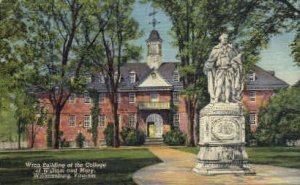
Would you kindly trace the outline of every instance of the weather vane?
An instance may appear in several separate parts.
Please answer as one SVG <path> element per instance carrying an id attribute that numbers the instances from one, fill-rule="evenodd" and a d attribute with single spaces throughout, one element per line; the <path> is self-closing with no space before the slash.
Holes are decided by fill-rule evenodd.
<path id="1" fill-rule="evenodd" d="M 152 24 L 154 30 L 156 26 L 156 25 L 160 23 L 160 22 L 156 20 L 155 16 L 158 12 L 153 9 L 154 10 L 150 13 L 149 14 L 150 18 L 152 15 L 152 21 L 148 23 L 151 24 Z"/>

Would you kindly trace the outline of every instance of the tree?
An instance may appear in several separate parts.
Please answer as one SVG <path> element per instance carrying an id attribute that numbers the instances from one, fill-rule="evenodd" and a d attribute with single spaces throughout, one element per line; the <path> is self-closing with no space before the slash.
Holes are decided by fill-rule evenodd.
<path id="1" fill-rule="evenodd" d="M 260 109 L 259 114 L 259 122 L 260 124 L 255 135 L 259 145 L 285 145 L 287 141 L 291 141 L 300 139 L 300 96 L 299 98 L 300 91 L 300 87 L 291 87 L 285 90 L 281 90 L 277 95 L 271 98 L 267 106 Z"/>
<path id="2" fill-rule="evenodd" d="M 117 0 L 115 1 L 111 1 L 110 9 L 112 13 L 109 21 L 106 28 L 101 30 L 101 41 L 99 41 L 97 45 L 95 45 L 93 54 L 91 57 L 92 62 L 94 66 L 99 69 L 101 73 L 104 77 L 109 100 L 112 107 L 112 119 L 114 134 L 113 146 L 117 148 L 120 144 L 119 124 L 118 115 L 118 99 L 119 85 L 121 81 L 121 74 L 120 70 L 122 65 L 128 61 L 132 59 L 138 59 L 140 55 L 140 48 L 133 45 L 129 42 L 138 38 L 142 33 L 139 31 L 137 22 L 131 17 L 132 8 L 135 0 Z"/>
<path id="3" fill-rule="evenodd" d="M 22 2 L 23 9 L 27 10 L 24 16 L 26 20 L 27 30 L 31 33 L 26 39 L 23 44 L 16 52 L 20 53 L 23 62 L 27 63 L 22 72 L 24 76 L 22 76 L 23 83 L 33 91 L 40 96 L 45 97 L 50 102 L 53 114 L 54 114 L 53 135 L 52 143 L 54 148 L 59 149 L 59 136 L 60 118 L 61 112 L 71 93 L 75 91 L 79 91 L 83 89 L 85 80 L 82 76 L 82 70 L 85 66 L 86 60 L 91 48 L 97 39 L 101 30 L 106 26 L 106 20 L 109 16 L 108 8 L 106 2 L 100 2 L 96 0 L 57 0 L 43 1 L 29 0 Z"/>
<path id="4" fill-rule="evenodd" d="M 15 82 L 13 80 L 14 75 L 17 70 L 21 67 L 22 63 L 16 57 L 13 52 L 14 48 L 19 45 L 18 40 L 23 39 L 26 34 L 26 30 L 24 22 L 22 20 L 22 11 L 20 8 L 20 2 L 16 0 L 2 0 L 0 3 L 0 10 L 1 8 L 0 17 L 0 67 L 0 112 L 10 103 L 10 99 L 9 94 L 12 93 L 15 86 Z"/>
<path id="5" fill-rule="evenodd" d="M 262 17 L 268 13 L 268 8 L 259 6 L 264 1 L 240 1 L 236 0 L 226 1 L 189 0 L 183 1 L 172 0 L 168 1 L 148 0 L 148 2 L 152 2 L 156 6 L 160 8 L 170 17 L 172 24 L 172 34 L 174 38 L 174 44 L 178 49 L 178 57 L 181 63 L 180 71 L 181 79 L 183 85 L 185 101 L 188 118 L 187 131 L 187 139 L 186 145 L 190 146 L 195 144 L 193 140 L 195 119 L 195 112 L 205 105 L 204 102 L 208 102 L 207 91 L 207 81 L 205 75 L 202 71 L 204 62 L 207 60 L 209 52 L 213 46 L 218 43 L 218 38 L 222 32 L 228 32 L 231 38 L 239 41 L 241 49 L 246 59 L 246 68 L 250 68 L 258 60 L 259 48 L 266 46 L 270 36 L 278 32 L 274 27 L 276 26 L 280 27 L 282 25 L 279 21 L 274 24 L 268 25 L 269 17 Z"/>
<path id="6" fill-rule="evenodd" d="M 89 130 L 92 134 L 93 142 L 95 147 L 97 146 L 98 134 L 99 115 L 100 111 L 99 104 L 99 93 L 97 91 L 93 90 L 91 90 L 90 93 L 92 98 L 93 106 L 91 109 L 92 115 L 92 128 Z"/>

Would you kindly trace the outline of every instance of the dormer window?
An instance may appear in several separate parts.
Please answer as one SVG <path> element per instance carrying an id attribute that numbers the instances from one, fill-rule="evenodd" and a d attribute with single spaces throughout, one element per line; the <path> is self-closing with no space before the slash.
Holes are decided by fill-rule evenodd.
<path id="1" fill-rule="evenodd" d="M 92 76 L 90 75 L 86 75 L 85 79 L 86 77 L 86 82 L 89 83 L 93 82 L 92 81 Z"/>
<path id="2" fill-rule="evenodd" d="M 136 74 L 133 70 L 131 73 L 130 71 L 130 83 L 135 83 L 136 81 Z"/>
<path id="3" fill-rule="evenodd" d="M 179 82 L 180 80 L 180 76 L 178 71 L 174 71 L 173 76 L 173 81 L 175 82 Z"/>
<path id="4" fill-rule="evenodd" d="M 105 83 L 104 75 L 102 74 L 100 74 L 98 79 L 99 83 Z"/>
<path id="5" fill-rule="evenodd" d="M 114 80 L 117 81 L 118 80 L 118 82 L 121 82 L 121 75 L 119 76 L 119 80 L 118 78 L 118 74 L 117 70 L 114 74 Z"/>
<path id="6" fill-rule="evenodd" d="M 250 72 L 248 75 L 248 81 L 255 81 L 256 80 L 256 76 L 254 72 Z"/>

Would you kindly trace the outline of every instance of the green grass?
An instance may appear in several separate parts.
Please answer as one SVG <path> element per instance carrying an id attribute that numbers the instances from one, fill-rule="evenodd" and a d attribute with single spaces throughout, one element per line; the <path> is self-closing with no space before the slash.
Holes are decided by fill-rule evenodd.
<path id="1" fill-rule="evenodd" d="M 61 184 L 65 185 L 70 184 L 124 184 L 133 184 L 132 178 L 132 174 L 140 168 L 160 162 L 159 159 L 146 149 L 139 148 L 137 149 L 107 149 L 79 150 L 57 151 L 48 151 L 4 152 L 0 152 L 0 184 L 11 184 L 20 185 L 35 184 L 39 185 L 44 184 L 48 185 L 53 184 L 57 185 Z M 78 179 L 72 178 L 68 180 L 56 179 L 41 180 L 33 179 L 33 170 L 26 168 L 24 163 L 28 161 L 41 163 L 44 162 L 58 162 L 62 163 L 79 162 L 91 162 L 106 163 L 107 167 L 104 169 L 96 169 L 96 179 Z"/>
<path id="2" fill-rule="evenodd" d="M 249 162 L 253 164 L 265 164 L 284 167 L 295 168 L 299 168 L 300 170 L 300 147 L 247 147 L 246 150 L 249 157 Z M 185 152 L 189 152 L 195 154 L 199 153 L 199 147 L 174 147 L 174 148 Z"/>

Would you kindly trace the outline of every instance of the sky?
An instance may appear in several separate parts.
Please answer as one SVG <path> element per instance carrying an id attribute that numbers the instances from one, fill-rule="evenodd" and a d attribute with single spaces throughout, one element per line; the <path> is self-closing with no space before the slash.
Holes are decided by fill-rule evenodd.
<path id="1" fill-rule="evenodd" d="M 256 64 L 266 70 L 271 70 L 275 71 L 275 75 L 286 82 L 292 85 L 297 82 L 300 78 L 300 68 L 295 66 L 293 59 L 291 55 L 291 49 L 289 45 L 291 44 L 294 38 L 294 33 L 287 33 L 274 37 L 270 40 L 268 48 L 261 51 L 261 60 Z M 173 62 L 177 61 L 176 59 L 177 49 L 171 45 L 173 39 L 169 34 L 172 25 L 168 17 L 162 12 L 159 10 L 155 17 L 160 23 L 156 26 L 156 30 L 158 30 L 163 41 L 162 47 L 163 53 L 163 62 Z M 140 28 L 144 33 L 143 37 L 142 37 L 136 41 L 136 44 L 143 47 L 143 54 L 142 52 L 143 59 L 142 61 L 146 62 L 146 40 L 149 36 L 149 34 L 153 28 L 149 23 L 153 18 L 148 16 L 153 10 L 150 4 L 144 4 L 136 3 L 134 7 L 133 16 L 138 22 L 140 24 Z"/>

